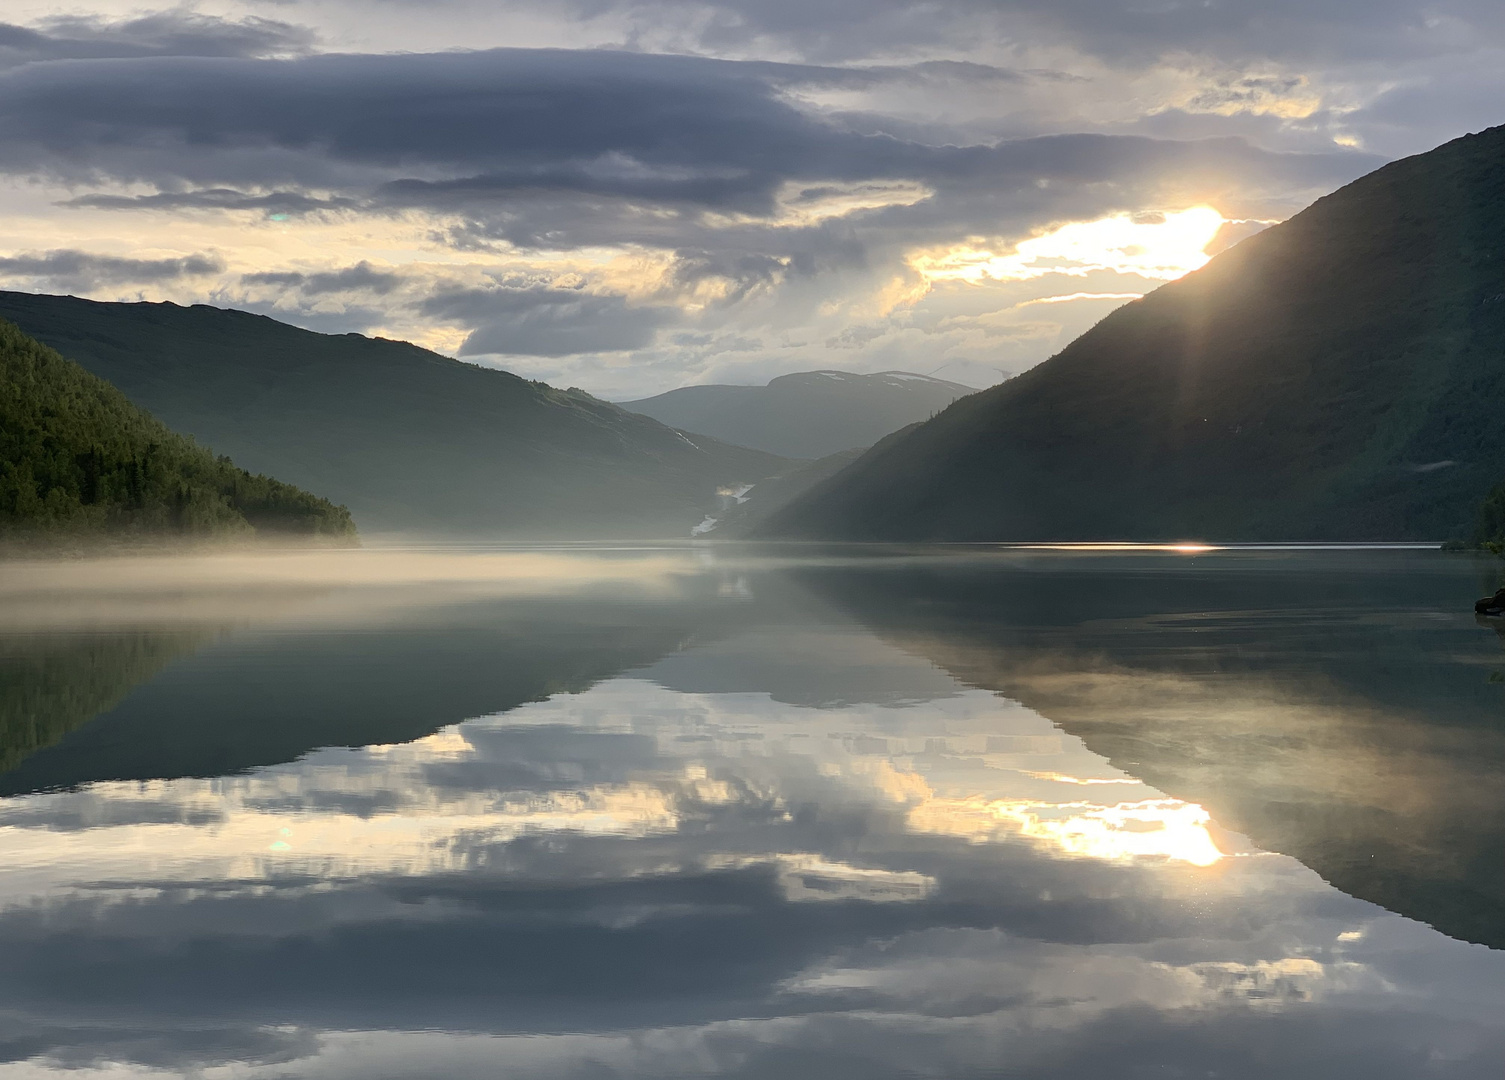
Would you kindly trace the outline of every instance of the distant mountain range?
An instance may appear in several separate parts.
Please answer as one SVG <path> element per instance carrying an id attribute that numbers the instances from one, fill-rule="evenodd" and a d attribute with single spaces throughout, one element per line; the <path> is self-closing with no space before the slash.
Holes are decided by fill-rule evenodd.
<path id="1" fill-rule="evenodd" d="M 363 530 L 523 538 L 684 536 L 718 503 L 717 489 L 755 482 L 786 464 L 774 455 L 684 433 L 576 390 L 560 390 L 504 372 L 459 362 L 403 342 L 313 333 L 246 312 L 166 303 L 100 303 L 69 297 L 0 292 L 0 315 L 120 389 L 133 403 L 251 469 L 276 475 L 348 506 Z"/>
<path id="2" fill-rule="evenodd" d="M 973 387 L 906 372 L 869 374 L 824 370 L 780 376 L 764 386 L 714 385 L 688 386 L 649 398 L 621 403 L 622 407 L 680 429 L 786 457 L 812 459 L 870 445 L 905 426 L 928 419 L 960 397 L 976 392 Z"/>
<path id="3" fill-rule="evenodd" d="M 0 321 L 0 537 L 235 536 L 294 534 L 349 540 L 355 533 L 347 510 L 283 482 L 250 473 L 174 431 L 132 403 L 118 389 L 6 323 Z"/>
<path id="4" fill-rule="evenodd" d="M 1384 167 L 1215 258 L 1206 267 L 1120 308 L 1052 359 L 1002 385 L 958 401 L 933 420 L 884 440 L 850 467 L 807 490 L 759 527 L 764 536 L 866 540 L 1438 540 L 1469 535 L 1481 499 L 1505 469 L 1505 128 L 1495 128 Z"/>

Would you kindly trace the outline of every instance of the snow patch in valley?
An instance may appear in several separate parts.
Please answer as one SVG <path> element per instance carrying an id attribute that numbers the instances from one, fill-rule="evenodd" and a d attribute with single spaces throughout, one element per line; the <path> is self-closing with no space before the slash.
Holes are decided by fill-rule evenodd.
<path id="1" fill-rule="evenodd" d="M 743 484 L 738 486 L 718 489 L 717 494 L 722 501 L 722 513 L 734 506 L 747 502 L 750 497 L 749 492 L 757 485 L 753 484 Z M 721 518 L 708 514 L 701 523 L 693 527 L 690 533 L 692 537 L 705 535 L 713 531 L 719 525 Z"/>

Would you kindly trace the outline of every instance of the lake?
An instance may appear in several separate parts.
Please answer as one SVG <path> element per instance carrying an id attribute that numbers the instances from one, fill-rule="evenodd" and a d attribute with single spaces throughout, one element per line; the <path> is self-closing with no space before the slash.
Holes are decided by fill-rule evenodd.
<path id="1" fill-rule="evenodd" d="M 641 547 L 446 548 L 0 564 L 0 1077 L 678 1078 L 1498 1078 L 1505 1058 L 1505 641 L 1471 604 L 1505 580 L 1505 562 L 1428 551 Z"/>

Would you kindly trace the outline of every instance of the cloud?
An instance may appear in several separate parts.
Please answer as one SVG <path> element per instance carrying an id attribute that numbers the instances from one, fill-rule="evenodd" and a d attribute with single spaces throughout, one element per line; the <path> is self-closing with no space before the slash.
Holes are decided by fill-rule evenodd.
<path id="1" fill-rule="evenodd" d="M 190 191 L 170 191 L 136 195 L 114 195 L 100 194 L 80 196 L 61 201 L 59 205 L 67 207 L 98 209 L 172 211 L 182 210 L 257 210 L 272 215 L 306 214 L 321 211 L 354 209 L 359 205 L 354 198 L 321 198 L 294 191 L 249 192 L 230 188 L 210 188 Z"/>
<path id="2" fill-rule="evenodd" d="M 88 15 L 55 16 L 30 27 L 0 22 L 0 67 L 40 61 L 159 56 L 251 57 L 304 54 L 314 46 L 318 36 L 306 27 L 259 17 L 234 20 L 198 13 L 185 8 L 173 9 L 114 20 Z"/>
<path id="3" fill-rule="evenodd" d="M 14 63 L 0 72 L 0 184 L 50 202 L 33 217 L 63 228 L 16 235 L 13 245 L 130 252 L 171 234 L 183 255 L 213 249 L 227 261 L 219 280 L 161 277 L 154 298 L 233 304 L 321 330 L 367 330 L 470 356 L 507 356 L 523 373 L 628 398 L 703 379 L 752 380 L 814 367 L 938 369 L 972 382 L 1030 366 L 1102 314 L 1101 302 L 1059 303 L 1017 318 L 1012 306 L 1038 298 L 990 281 L 953 294 L 915 276 L 914 255 L 970 245 L 995 254 L 1066 223 L 1211 205 L 1233 220 L 1277 220 L 1383 161 L 1333 139 L 1397 153 L 1430 129 L 1429 101 L 1465 101 L 1470 115 L 1487 113 L 1487 58 L 1476 50 L 1494 15 L 1460 1 L 1433 12 L 1437 25 L 1418 29 L 1396 0 L 1360 15 L 1337 2 L 1154 10 L 1089 0 L 798 5 L 748 2 L 551 5 L 470 3 L 356 5 L 327 0 L 279 6 L 284 23 L 214 19 L 181 11 L 10 27 Z M 1052 295 L 1134 293 L 1154 281 L 1122 279 L 1057 284 Z M 1442 56 L 1482 56 L 1447 91 L 1424 74 Z M 134 299 L 128 282 L 99 274 L 57 286 Z M 1362 66 L 1386 54 L 1387 99 Z M 615 47 L 486 48 L 507 40 Z"/>
<path id="4" fill-rule="evenodd" d="M 195 196 L 206 204 L 233 202 L 245 181 L 348 188 L 380 204 L 458 209 L 575 195 L 769 215 L 785 181 L 904 179 L 999 190 L 1045 178 L 1099 181 L 1122 169 L 1205 167 L 1219 162 L 1225 172 L 1305 172 L 1319 184 L 1355 168 L 1353 155 L 1284 159 L 1236 142 L 1183 145 L 1087 136 L 989 145 L 939 146 L 843 129 L 783 98 L 766 65 L 625 53 L 494 50 L 467 54 L 380 56 L 317 56 L 288 61 L 197 58 L 114 60 L 77 65 L 34 65 L 1 74 L 0 165 L 14 173 L 157 184 L 174 206 L 192 184 L 221 184 Z"/>
<path id="5" fill-rule="evenodd" d="M 1165 860 L 1074 858 L 1024 839 L 913 829 L 905 808 L 929 792 L 925 777 L 1026 797 L 1052 785 L 1017 769 L 978 769 L 925 743 L 1019 735 L 1028 756 L 1069 754 L 1076 774 L 1105 765 L 1038 716 L 899 657 L 927 705 L 902 711 L 880 704 L 791 709 L 741 685 L 737 641 L 712 654 L 676 652 L 671 681 L 703 690 L 672 692 L 638 679 L 617 679 L 394 746 L 316 750 L 289 764 L 213 780 L 112 784 L 34 795 L 9 840 L 16 853 L 40 852 L 0 905 L 2 1051 L 40 1071 L 117 1062 L 183 1072 L 239 1061 L 248 1075 L 592 1075 L 863 1076 L 1077 1076 L 1129 1058 L 1202 1073 L 1254 1046 L 1277 1045 L 1259 1064 L 1291 1076 L 1330 1076 L 1335 1053 L 1360 1077 L 1405 1077 L 1442 1041 L 1470 1068 L 1499 1048 L 1490 956 L 1340 894 L 1288 858 L 1261 855 L 1195 878 Z M 841 679 L 883 659 L 887 647 L 840 624 L 806 631 L 799 645 Z M 152 711 L 198 713 L 206 686 L 223 687 L 223 653 L 169 679 Z M 168 834 L 157 824 L 207 804 L 223 815 Z M 908 742 L 928 746 L 899 772 L 888 756 Z M 62 849 L 48 828 L 90 822 Z M 1067 814 L 1091 791 L 1054 791 Z M 264 665 L 261 642 L 243 656 Z"/>
<path id="6" fill-rule="evenodd" d="M 200 254 L 173 258 L 147 259 L 100 255 L 77 250 L 62 249 L 39 252 L 30 252 L 0 258 L 0 274 L 15 279 L 25 279 L 58 287 L 87 290 L 104 285 L 155 284 L 193 277 L 203 277 L 221 272 L 226 267 L 220 256 Z"/>
<path id="7" fill-rule="evenodd" d="M 893 169 L 906 148 L 889 140 L 844 136 L 783 101 L 756 68 L 690 58 L 498 49 L 485 53 L 414 56 L 317 56 L 289 62 L 179 58 L 31 66 L 0 75 L 5 98 L 0 124 L 10 148 L 0 160 L 16 172 L 51 171 L 76 178 L 109 177 L 168 185 L 212 179 L 234 185 L 251 172 L 304 185 L 342 176 L 355 183 L 387 181 L 390 202 L 459 205 L 555 191 L 766 210 L 777 183 L 790 172 L 834 178 Z"/>
<path id="8" fill-rule="evenodd" d="M 659 332 L 676 326 L 782 353 L 781 364 L 821 366 L 821 357 L 790 350 L 786 327 L 809 325 L 808 340 L 853 342 L 844 309 L 863 306 L 864 342 L 843 359 L 906 368 L 913 340 L 876 330 L 869 294 L 907 276 L 911 252 L 983 237 L 1001 249 L 1048 224 L 1216 200 L 1228 215 L 1267 218 L 1364 171 L 1377 160 L 1349 151 L 1273 153 L 1238 138 L 1179 140 L 1088 133 L 960 143 L 865 129 L 789 95 L 789 88 L 947 79 L 1006 86 L 1040 77 L 980 65 L 931 62 L 863 71 L 615 52 L 505 49 L 445 55 L 319 55 L 293 59 L 157 58 L 30 66 L 0 76 L 0 164 L 18 177 L 43 177 L 94 188 L 63 200 L 71 210 L 190 215 L 250 213 L 315 229 L 319 221 L 428 222 L 430 242 L 475 256 L 468 270 L 448 258 L 400 270 L 308 265 L 236 267 L 238 287 L 219 286 L 214 298 L 323 329 L 358 328 L 409 337 L 428 326 L 460 355 L 554 358 L 659 350 L 666 371 L 697 350 L 663 343 Z M 956 344 L 999 337 L 996 326 L 959 337 L 955 320 L 924 343 L 928 366 L 957 361 Z M 488 258 L 536 268 L 516 280 L 483 268 Z M 1048 335 L 1034 330 L 1011 338 L 1037 350 Z M 558 364 L 542 372 L 576 381 Z"/>
<path id="9" fill-rule="evenodd" d="M 1292 60 L 1306 64 L 1429 57 L 1473 49 L 1502 30 L 1502 12 L 1489 0 L 1439 0 L 1421 7 L 1409 0 L 1313 0 L 1236 0 L 1213 4 L 1192 0 L 1147 4 L 1124 0 L 865 0 L 832 0 L 817 4 L 770 0 L 565 0 L 559 3 L 489 3 L 484 0 L 449 0 L 444 6 L 448 22 L 465 25 L 483 40 L 517 26 L 539 34 L 538 24 L 598 44 L 609 41 L 629 42 L 645 50 L 793 57 L 836 64 L 876 58 L 972 55 L 988 50 L 1024 52 L 1032 45 L 1059 55 L 1068 50 L 1119 63 L 1148 63 L 1191 56 L 1215 62 Z M 388 0 L 393 30 L 409 22 L 406 13 L 433 9 L 421 0 Z"/>
<path id="10" fill-rule="evenodd" d="M 1500 124 L 1505 118 L 1505 49 L 1452 63 L 1446 71 L 1394 81 L 1384 91 L 1345 118 L 1355 132 L 1362 134 L 1365 145 L 1379 152 L 1400 155 L 1413 152 L 1417 130 L 1435 129 L 1444 123 L 1450 133 L 1460 134 Z"/>
<path id="11" fill-rule="evenodd" d="M 308 296 L 345 292 L 362 292 L 378 296 L 388 295 L 403 282 L 402 275 L 389 271 L 379 270 L 365 260 L 357 264 L 335 271 L 307 273 L 296 271 L 262 272 L 241 275 L 241 283 L 251 285 L 269 285 L 295 289 Z"/>
<path id="12" fill-rule="evenodd" d="M 1499 6 L 1486 0 L 1444 0 L 1421 9 L 1408 0 L 1294 2 L 1290 0 L 1241 0 L 1213 5 L 1189 0 L 1150 5 L 1124 0 L 954 0 L 938 5 L 909 0 L 852 1 L 835 4 L 770 3 L 765 0 L 695 0 L 686 3 L 660 2 L 648 8 L 661 13 L 709 8 L 722 16 L 706 20 L 698 41 L 715 50 L 774 40 L 809 58 L 846 60 L 919 47 L 967 48 L 979 40 L 1020 40 L 1065 45 L 1108 60 L 1145 62 L 1192 53 L 1229 63 L 1253 58 L 1329 62 L 1339 59 L 1388 60 L 1466 50 L 1479 35 L 1497 35 L 1505 26 Z M 574 10 L 599 14 L 601 6 L 580 4 Z"/>
<path id="13" fill-rule="evenodd" d="M 659 328 L 673 321 L 673 313 L 665 307 L 630 307 L 623 296 L 589 294 L 578 288 L 562 288 L 549 285 L 456 290 L 432 295 L 418 306 L 422 314 L 462 323 L 472 328 L 459 351 L 461 356 L 496 355 L 568 356 L 573 354 L 632 350 L 650 344 Z"/>

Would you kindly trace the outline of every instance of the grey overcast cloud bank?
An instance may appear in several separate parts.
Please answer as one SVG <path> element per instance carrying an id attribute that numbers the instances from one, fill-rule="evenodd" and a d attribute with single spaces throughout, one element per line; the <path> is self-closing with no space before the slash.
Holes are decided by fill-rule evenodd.
<path id="1" fill-rule="evenodd" d="M 1199 265 L 1211 253 L 1386 161 L 1505 119 L 1505 14 L 1498 4 L 1216 3 L 849 3 L 615 4 L 347 3 L 209 3 L 150 12 L 100 3 L 92 14 L 24 2 L 0 29 L 0 167 L 9 207 L 0 217 L 0 285 L 113 299 L 166 299 L 243 307 L 321 330 L 381 333 L 612 397 L 641 396 L 693 381 L 756 382 L 800 368 L 917 369 L 981 386 L 1041 360 L 1119 303 Z"/>

